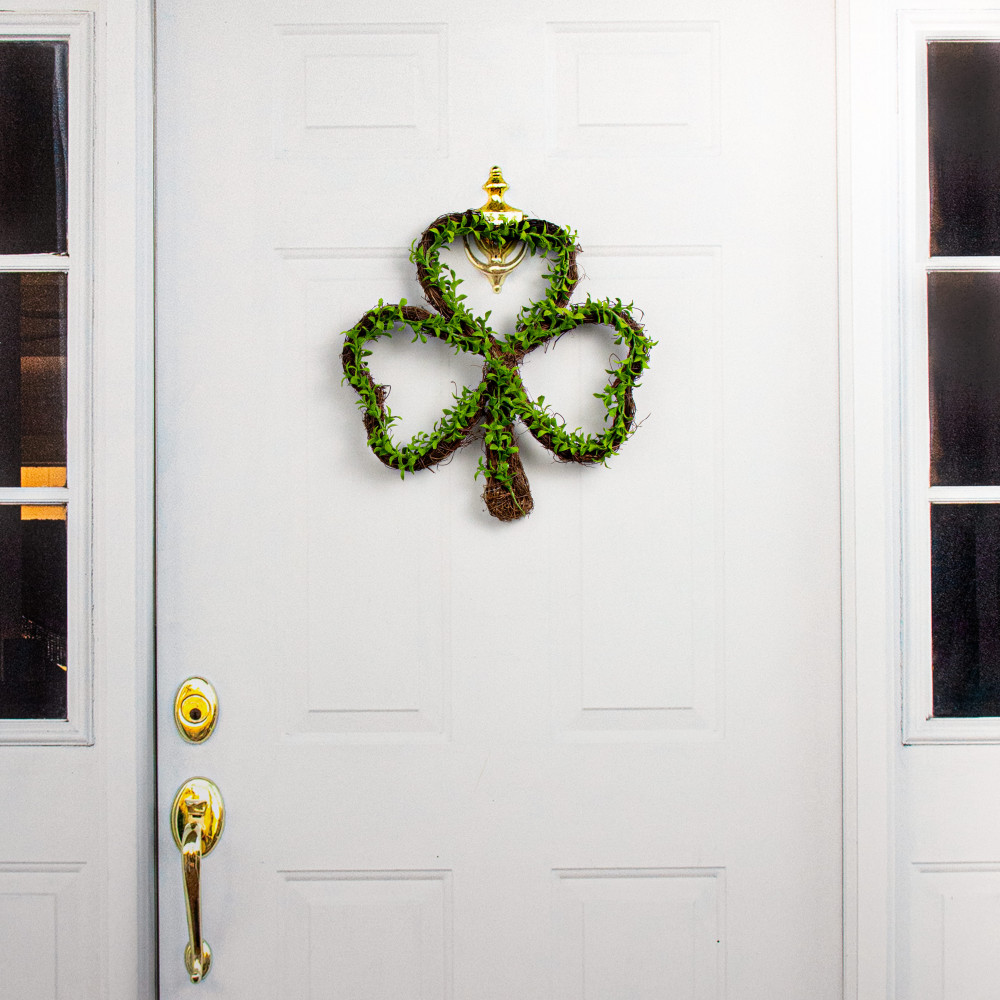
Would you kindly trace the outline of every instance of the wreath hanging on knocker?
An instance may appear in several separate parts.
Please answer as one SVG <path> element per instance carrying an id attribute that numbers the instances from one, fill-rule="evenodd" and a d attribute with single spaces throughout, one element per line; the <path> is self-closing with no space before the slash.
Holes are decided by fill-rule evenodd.
<path id="1" fill-rule="evenodd" d="M 384 464 L 399 471 L 401 476 L 437 465 L 467 442 L 479 426 L 483 434 L 483 451 L 476 474 L 485 478 L 483 498 L 490 514 L 504 522 L 526 517 L 534 504 L 520 457 L 514 426 L 519 421 L 559 461 L 589 465 L 606 463 L 636 428 L 633 391 L 647 365 L 654 342 L 647 338 L 630 305 L 606 299 L 573 303 L 569 300 L 578 281 L 576 234 L 547 221 L 522 217 L 501 199 L 504 184 L 496 167 L 485 187 L 495 198 L 481 208 L 444 215 L 434 221 L 412 246 L 410 255 L 426 299 L 434 311 L 406 303 L 378 304 L 346 333 L 342 356 L 344 379 L 357 391 L 369 447 Z M 370 343 L 391 335 L 398 326 L 410 327 L 416 340 L 441 339 L 457 350 L 482 357 L 482 381 L 453 394 L 453 401 L 430 430 L 417 433 L 407 444 L 396 443 L 391 430 L 398 418 L 386 404 L 388 389 L 377 382 L 369 368 Z M 528 353 L 586 324 L 610 326 L 623 357 L 612 356 L 606 386 L 596 395 L 606 407 L 606 427 L 598 434 L 571 431 L 543 398 L 531 399 L 523 385 L 519 367 Z M 519 255 L 549 254 L 545 297 L 520 309 L 513 333 L 501 341 L 484 318 L 471 314 L 457 288 L 459 281 L 454 271 L 440 261 L 440 249 L 460 238 L 501 253 L 521 244 Z"/>

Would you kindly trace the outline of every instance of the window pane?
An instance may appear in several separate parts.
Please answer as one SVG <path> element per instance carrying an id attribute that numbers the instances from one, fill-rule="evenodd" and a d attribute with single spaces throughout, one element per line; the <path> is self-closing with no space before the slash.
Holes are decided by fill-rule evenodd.
<path id="1" fill-rule="evenodd" d="M 931 255 L 1000 255 L 1000 60 L 1000 42 L 932 42 L 928 44 L 928 92 L 931 206 Z"/>
<path id="2" fill-rule="evenodd" d="M 66 486 L 66 276 L 62 274 L 0 274 L 0 487 Z"/>
<path id="3" fill-rule="evenodd" d="M 928 275 L 929 396 L 931 427 L 931 485 L 1000 485 L 1000 297 L 1000 275 L 982 272 L 933 272 Z"/>
<path id="4" fill-rule="evenodd" d="M 934 715 L 947 717 L 1000 716 L 1000 504 L 936 504 L 931 506 L 933 687 Z"/>
<path id="5" fill-rule="evenodd" d="M 66 253 L 67 111 L 67 69 L 68 43 L 41 41 L 0 42 L 0 253 Z"/>
<path id="6" fill-rule="evenodd" d="M 65 718 L 67 702 L 67 607 L 66 566 L 67 556 L 65 506 L 39 507 L 0 505 L 0 718 Z"/>

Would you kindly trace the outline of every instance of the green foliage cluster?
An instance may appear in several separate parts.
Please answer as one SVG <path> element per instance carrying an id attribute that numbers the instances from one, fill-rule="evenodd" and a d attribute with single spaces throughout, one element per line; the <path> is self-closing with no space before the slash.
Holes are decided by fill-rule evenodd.
<path id="1" fill-rule="evenodd" d="M 373 355 L 366 345 L 383 337 L 390 337 L 408 325 L 414 329 L 414 339 L 426 343 L 428 335 L 454 344 L 449 325 L 442 316 L 431 314 L 418 318 L 412 316 L 413 311 L 426 312 L 408 308 L 405 299 L 398 304 L 386 305 L 381 301 L 348 333 L 342 357 L 345 379 L 359 394 L 358 404 L 364 415 L 369 447 L 385 464 L 400 471 L 401 476 L 433 464 L 429 458 L 439 453 L 444 457 L 463 443 L 477 423 L 483 407 L 485 385 L 464 389 L 453 397 L 453 405 L 445 408 L 430 432 L 419 432 L 406 444 L 397 444 L 392 435 L 392 426 L 400 420 L 385 403 L 385 389 L 372 378 L 365 359 Z M 465 349 L 456 343 L 456 352 Z"/>
<path id="2" fill-rule="evenodd" d="M 493 224 L 472 210 L 441 217 L 414 243 L 410 254 L 426 297 L 436 312 L 401 303 L 388 305 L 381 301 L 346 333 L 342 356 L 345 380 L 357 391 L 371 449 L 385 464 L 405 474 L 437 463 L 462 445 L 478 424 L 483 428 L 484 450 L 478 472 L 513 495 L 515 474 L 523 476 L 513 427 L 519 418 L 536 439 L 563 461 L 604 464 L 634 430 L 632 391 L 648 364 L 651 342 L 632 315 L 632 306 L 617 300 L 591 300 L 571 304 L 569 300 L 577 281 L 575 233 L 542 220 L 530 219 Z M 374 381 L 366 361 L 372 354 L 367 345 L 404 327 L 413 330 L 414 339 L 441 338 L 458 352 L 467 352 L 483 358 L 483 377 L 478 386 L 459 391 L 430 431 L 418 433 L 407 444 L 396 443 L 390 431 L 398 419 L 385 404 L 385 388 Z M 615 331 L 615 343 L 625 348 L 622 359 L 613 359 L 604 388 L 594 395 L 607 407 L 606 427 L 597 435 L 569 429 L 540 395 L 535 401 L 525 392 L 518 365 L 529 352 L 585 324 L 606 325 Z M 440 258 L 440 248 L 464 237 L 523 242 L 531 254 L 548 254 L 547 291 L 542 301 L 528 303 L 518 314 L 513 333 L 501 342 L 488 325 L 490 312 L 481 317 L 471 314 L 459 289 L 462 280 Z"/>

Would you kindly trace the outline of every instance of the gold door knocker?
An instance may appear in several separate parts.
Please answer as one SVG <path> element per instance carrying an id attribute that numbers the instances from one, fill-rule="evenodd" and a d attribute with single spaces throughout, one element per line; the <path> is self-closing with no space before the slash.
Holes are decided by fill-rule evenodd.
<path id="1" fill-rule="evenodd" d="M 521 262 L 527 248 L 526 244 L 516 240 L 492 239 L 475 234 L 472 241 L 483 256 L 478 258 L 471 248 L 468 236 L 463 236 L 464 248 L 469 261 L 490 280 L 494 293 L 499 294 L 504 280 Z M 494 165 L 483 188 L 489 196 L 485 204 L 476 210 L 494 225 L 503 221 L 522 221 L 525 213 L 506 203 L 503 196 L 509 185 L 505 182 L 499 166 Z"/>

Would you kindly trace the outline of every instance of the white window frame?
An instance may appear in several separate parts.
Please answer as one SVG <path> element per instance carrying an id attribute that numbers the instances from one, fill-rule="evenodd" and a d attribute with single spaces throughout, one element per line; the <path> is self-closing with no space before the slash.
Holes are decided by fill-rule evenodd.
<path id="1" fill-rule="evenodd" d="M 93 186 L 94 26 L 92 14 L 85 12 L 18 13 L 4 12 L 0 14 L 0 41 L 64 41 L 68 43 L 68 102 L 67 254 L 0 255 L 0 273 L 49 272 L 67 275 L 67 488 L 0 488 L 0 504 L 67 505 L 67 719 L 0 720 L 0 744 L 85 745 L 93 744 L 93 634 L 91 500 L 91 430 Z"/>
<path id="2" fill-rule="evenodd" d="M 1000 256 L 947 257 L 930 255 L 930 192 L 928 140 L 927 44 L 932 41 L 1000 41 L 1000 12 L 904 12 L 900 16 L 899 47 L 900 189 L 900 323 L 902 487 L 902 678 L 904 743 L 1000 743 L 1000 717 L 966 718 L 934 718 L 931 631 L 931 548 L 929 503 L 1000 503 L 1000 486 L 954 487 L 930 486 L 930 432 L 927 312 L 927 276 L 932 272 L 963 271 L 1000 272 Z"/>

